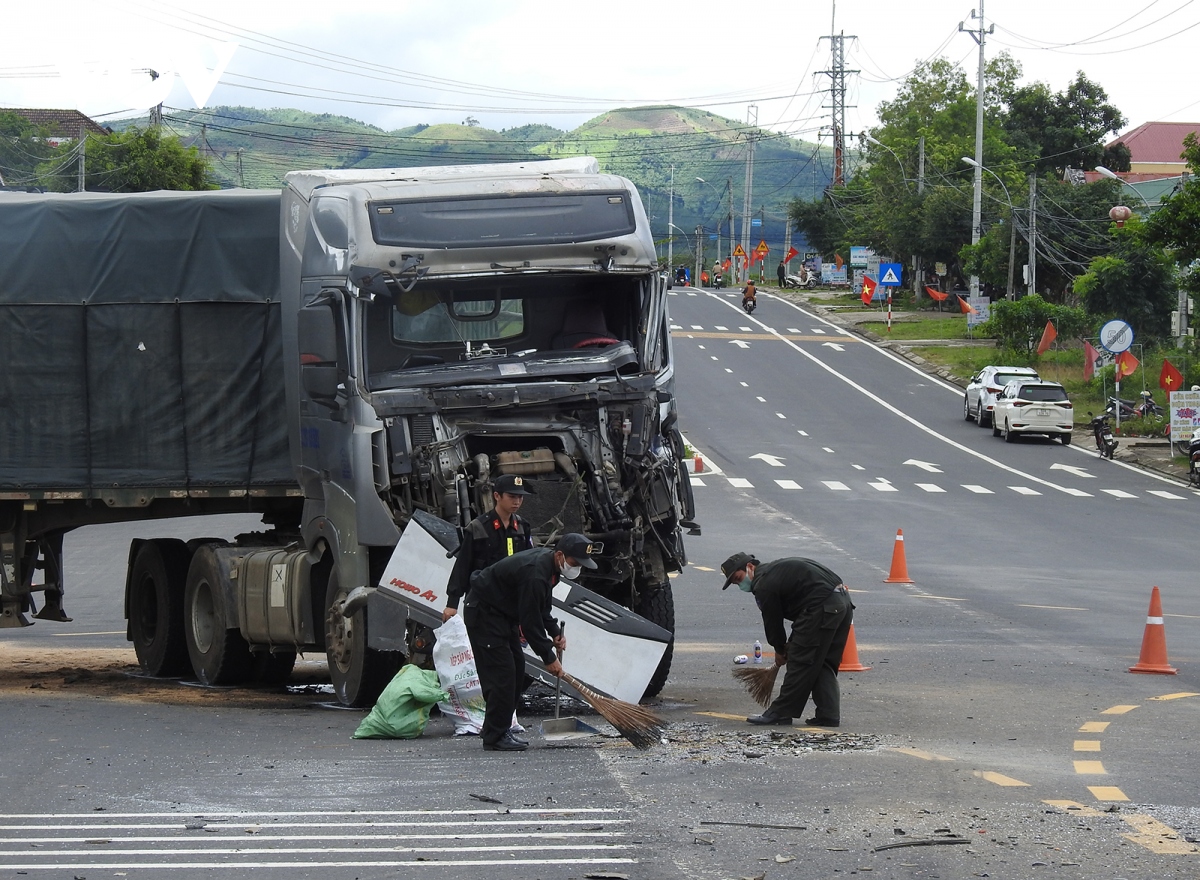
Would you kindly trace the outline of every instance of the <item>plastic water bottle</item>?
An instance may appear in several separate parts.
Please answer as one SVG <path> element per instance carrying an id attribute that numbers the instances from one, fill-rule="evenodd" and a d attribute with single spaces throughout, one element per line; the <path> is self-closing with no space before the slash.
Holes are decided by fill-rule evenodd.
<path id="1" fill-rule="evenodd" d="M 753 647 L 753 657 L 755 663 L 762 663 L 762 650 L 761 641 L 756 640 Z"/>

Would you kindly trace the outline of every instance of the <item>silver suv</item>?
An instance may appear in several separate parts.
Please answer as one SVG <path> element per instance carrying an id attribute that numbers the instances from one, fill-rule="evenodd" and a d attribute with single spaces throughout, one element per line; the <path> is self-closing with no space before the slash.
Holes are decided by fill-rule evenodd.
<path id="1" fill-rule="evenodd" d="M 979 427 L 987 427 L 993 423 L 992 416 L 997 396 L 1010 381 L 1023 380 L 1039 381 L 1040 377 L 1035 369 L 1026 367 L 988 365 L 981 369 L 970 381 L 965 390 L 964 397 L 964 419 L 975 420 Z"/>
<path id="2" fill-rule="evenodd" d="M 1012 442 L 1021 434 L 1041 434 L 1060 441 L 1064 445 L 1070 445 L 1073 426 L 1073 406 L 1061 384 L 1039 381 L 1017 380 L 1008 383 L 1002 393 L 997 397 L 993 413 L 993 436 L 1003 436 L 1006 442 Z"/>

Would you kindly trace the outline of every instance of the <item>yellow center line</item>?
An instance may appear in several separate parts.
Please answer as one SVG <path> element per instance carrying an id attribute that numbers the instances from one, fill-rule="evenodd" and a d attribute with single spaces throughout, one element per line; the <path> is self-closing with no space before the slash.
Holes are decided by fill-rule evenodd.
<path id="1" fill-rule="evenodd" d="M 1190 692 L 1181 692 L 1148 698 L 1152 701 L 1168 701 L 1190 697 L 1200 696 L 1200 693 Z"/>
<path id="2" fill-rule="evenodd" d="M 1085 723 L 1079 728 L 1079 732 L 1086 733 L 1103 733 L 1112 722 L 1089 721 Z"/>
<path id="3" fill-rule="evenodd" d="M 993 771 L 980 771 L 976 770 L 974 775 L 985 780 L 1001 786 L 1010 787 L 1029 787 L 1028 783 L 1004 775 Z"/>
<path id="4" fill-rule="evenodd" d="M 1195 855 L 1200 853 L 1196 845 L 1188 842 L 1179 832 L 1152 817 L 1140 814 L 1122 815 L 1123 820 L 1134 829 L 1136 833 L 1121 835 L 1127 839 L 1157 854 L 1184 854 Z"/>
<path id="5" fill-rule="evenodd" d="M 1099 800 L 1104 801 L 1119 801 L 1126 802 L 1130 799 L 1122 792 L 1120 788 L 1113 786 L 1088 786 L 1089 791 Z"/>
<path id="6" fill-rule="evenodd" d="M 1099 714 L 1120 715 L 1125 714 L 1139 707 L 1137 705 L 1116 705 L 1103 711 Z"/>
<path id="7" fill-rule="evenodd" d="M 1087 775 L 1108 775 L 1101 761 L 1085 760 L 1077 760 L 1073 762 L 1076 774 Z"/>
<path id="8" fill-rule="evenodd" d="M 911 747 L 894 747 L 890 750 L 929 761 L 938 761 L 947 762 L 955 759 Z"/>
<path id="9" fill-rule="evenodd" d="M 699 715 L 727 720 L 738 721 L 745 721 L 747 715 L 737 715 L 725 713 L 711 712 L 704 711 L 695 713 Z"/>
<path id="10" fill-rule="evenodd" d="M 798 335 L 766 333 L 734 333 L 684 330 L 674 330 L 671 335 L 687 338 L 718 339 L 733 339 L 765 341 L 777 341 L 824 342 L 833 341 L 839 343 L 855 343 L 864 341 L 856 337 L 823 335 Z"/>
<path id="11" fill-rule="evenodd" d="M 1106 815 L 1101 811 L 1078 803 L 1070 800 L 1044 800 L 1043 803 L 1056 807 L 1066 812 L 1076 815 L 1090 817 L 1097 817 Z"/>
<path id="12" fill-rule="evenodd" d="M 1073 750 L 1077 752 L 1101 752 L 1101 742 L 1098 740 L 1075 740 L 1073 746 Z"/>

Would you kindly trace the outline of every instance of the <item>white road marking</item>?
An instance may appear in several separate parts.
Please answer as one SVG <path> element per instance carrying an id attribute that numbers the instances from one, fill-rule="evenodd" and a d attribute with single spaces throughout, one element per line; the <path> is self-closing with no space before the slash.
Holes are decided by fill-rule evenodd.
<path id="1" fill-rule="evenodd" d="M 865 471 L 865 467 L 860 465 L 854 464 L 851 466 L 856 470 L 861 471 Z"/>
<path id="2" fill-rule="evenodd" d="M 752 460 L 760 460 L 773 467 L 784 467 L 782 458 L 764 453 L 759 453 L 748 457 Z"/>
<path id="3" fill-rule="evenodd" d="M 696 330 L 702 330 L 704 329 L 702 325 L 690 325 L 691 329 Z"/>
<path id="4" fill-rule="evenodd" d="M 929 493 L 945 493 L 944 489 L 936 484 L 926 483 L 917 483 L 914 485 Z"/>
<path id="5" fill-rule="evenodd" d="M 823 451 L 825 451 L 828 453 L 834 453 L 834 449 L 827 447 L 823 447 Z"/>
<path id="6" fill-rule="evenodd" d="M 843 345 L 837 343 L 831 342 L 822 343 L 822 347 L 828 347 L 836 351 L 841 352 L 845 350 Z"/>
<path id="7" fill-rule="evenodd" d="M 725 368 L 725 370 L 727 373 L 731 373 L 734 371 L 730 368 Z"/>
<path id="8" fill-rule="evenodd" d="M 822 481 L 823 485 L 824 485 L 831 490 L 836 491 L 850 491 L 849 487 L 843 483 L 838 481 Z"/>
<path id="9" fill-rule="evenodd" d="M 741 381 L 739 383 L 741 387 L 748 387 L 748 383 Z"/>
<path id="10" fill-rule="evenodd" d="M 1029 496 L 1035 496 L 1043 494 L 1026 486 L 1008 486 L 1011 490 L 1019 494 Z"/>
<path id="11" fill-rule="evenodd" d="M 742 478 L 738 478 L 726 477 L 730 485 L 735 488 L 753 488 L 753 484 L 749 480 Z"/>
<path id="12" fill-rule="evenodd" d="M 775 480 L 776 483 L 780 488 L 794 490 L 798 490 L 802 488 L 799 484 L 792 480 L 782 479 L 784 480 Z"/>
<path id="13" fill-rule="evenodd" d="M 1118 489 L 1102 489 L 1101 491 L 1114 497 L 1119 498 L 1134 498 L 1138 496 Z"/>
<path id="14" fill-rule="evenodd" d="M 739 330 L 743 332 L 753 332 L 754 328 L 746 326 L 742 326 L 744 327 L 739 327 Z"/>
<path id="15" fill-rule="evenodd" d="M 685 329 L 680 325 L 672 324 L 670 327 L 671 330 L 680 330 Z"/>
<path id="16" fill-rule="evenodd" d="M 994 494 L 991 490 L 978 485 L 966 484 L 962 484 L 962 487 L 976 494 Z"/>
<path id="17" fill-rule="evenodd" d="M 799 334 L 802 332 L 797 328 L 787 328 L 787 332 L 794 334 Z"/>
<path id="18" fill-rule="evenodd" d="M 700 345 L 698 345 L 698 349 L 701 350 L 705 350 L 706 346 L 702 344 Z"/>
<path id="19" fill-rule="evenodd" d="M 797 433 L 802 436 L 806 436 L 805 437 L 809 436 L 807 432 L 802 430 L 798 429 Z"/>
<path id="20" fill-rule="evenodd" d="M 811 328 L 811 332 L 815 334 L 824 334 L 827 332 L 823 329 L 819 328 Z"/>
<path id="21" fill-rule="evenodd" d="M 897 488 L 890 484 L 890 482 L 879 477 L 876 482 L 869 482 L 868 485 L 880 492 L 898 492 Z"/>
<path id="22" fill-rule="evenodd" d="M 942 473 L 942 471 L 936 464 L 915 459 L 909 459 L 903 462 L 904 465 L 910 465 L 918 467 L 930 473 Z"/>
<path id="23" fill-rule="evenodd" d="M 690 478 L 690 484 L 694 487 L 698 486 L 701 487 L 707 486 L 703 479 L 692 475 Z"/>
<path id="24" fill-rule="evenodd" d="M 725 326 L 719 325 L 715 325 L 714 329 L 721 331 L 727 331 L 727 327 Z"/>
<path id="25" fill-rule="evenodd" d="M 739 339 L 729 340 L 729 344 L 733 344 L 743 349 L 747 349 L 749 346 L 749 344 L 743 340 Z"/>
<path id="26" fill-rule="evenodd" d="M 1150 494 L 1169 500 L 1185 500 L 1185 498 L 1165 490 L 1148 490 Z"/>
<path id="27" fill-rule="evenodd" d="M 1049 470 L 1062 470 L 1071 473 L 1077 477 L 1086 478 L 1096 478 L 1095 475 L 1088 473 L 1086 469 L 1078 466 L 1066 465 L 1055 463 L 1050 466 Z"/>
<path id="28" fill-rule="evenodd" d="M 711 358 L 711 360 L 716 361 L 718 360 L 718 357 L 714 355 L 715 356 L 710 356 Z"/>
<path id="29" fill-rule="evenodd" d="M 766 402 L 764 397 L 760 396 L 756 396 L 756 400 L 759 402 Z"/>
<path id="30" fill-rule="evenodd" d="M 777 412 L 776 415 L 779 419 L 787 419 L 786 415 L 780 412 Z"/>

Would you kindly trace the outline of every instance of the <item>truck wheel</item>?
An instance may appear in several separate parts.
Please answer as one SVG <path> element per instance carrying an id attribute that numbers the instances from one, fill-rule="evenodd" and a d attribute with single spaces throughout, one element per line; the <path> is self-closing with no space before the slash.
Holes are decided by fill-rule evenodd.
<path id="1" fill-rule="evenodd" d="M 257 684 L 268 685 L 281 685 L 287 682 L 293 670 L 298 654 L 294 651 L 283 651 L 275 652 L 263 651 L 252 656 L 251 680 Z"/>
<path id="2" fill-rule="evenodd" d="M 194 555 L 188 573 L 185 601 L 185 611 L 187 646 L 193 670 L 198 680 L 207 685 L 234 684 L 242 682 L 249 676 L 252 659 L 248 645 L 236 628 L 236 611 L 227 607 L 221 581 L 218 560 L 210 547 L 201 547 Z"/>
<path id="3" fill-rule="evenodd" d="M 674 605 L 671 584 L 668 582 L 655 589 L 651 589 L 640 594 L 635 612 L 655 624 L 674 633 Z M 658 695 L 666 684 L 672 662 L 674 638 L 672 637 L 656 670 L 646 688 L 643 699 L 651 698 Z"/>
<path id="4" fill-rule="evenodd" d="M 184 595 L 188 569 L 189 554 L 184 543 L 178 540 L 162 539 L 145 542 L 137 551 L 131 571 L 128 605 L 129 631 L 139 663 L 148 675 L 165 677 L 185 674 L 188 670 L 188 652 L 184 632 Z"/>
<path id="5" fill-rule="evenodd" d="M 365 608 L 361 608 L 349 618 L 343 617 L 342 608 L 349 591 L 339 586 L 336 571 L 330 573 L 326 595 L 326 650 L 330 675 L 335 692 L 340 702 L 346 706 L 361 707 L 371 706 L 399 669 L 403 660 L 402 653 L 376 651 L 367 646 L 367 625 Z"/>

